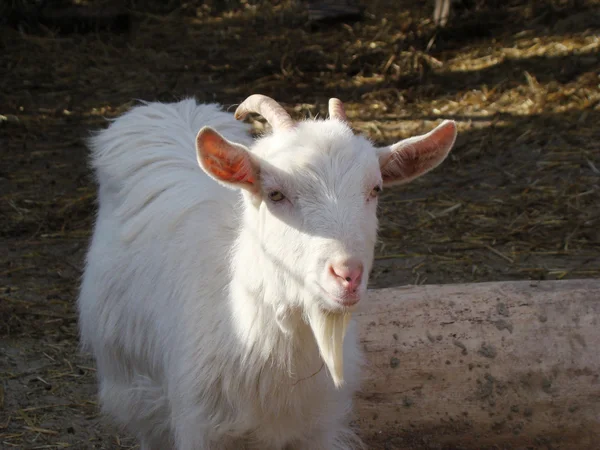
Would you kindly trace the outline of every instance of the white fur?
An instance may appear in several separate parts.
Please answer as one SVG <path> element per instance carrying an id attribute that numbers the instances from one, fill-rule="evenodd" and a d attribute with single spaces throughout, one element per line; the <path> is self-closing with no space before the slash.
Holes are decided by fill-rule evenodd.
<path id="1" fill-rule="evenodd" d="M 359 294 L 364 297 L 376 236 L 376 199 L 369 196 L 374 186 L 381 183 L 378 154 L 368 141 L 353 134 L 346 124 L 336 120 L 303 122 L 293 129 L 266 136 L 253 143 L 246 126 L 214 105 L 197 105 L 193 99 L 171 104 L 150 103 L 132 109 L 92 139 L 92 162 L 99 186 L 99 211 L 78 301 L 82 342 L 93 353 L 98 365 L 99 393 L 103 410 L 139 438 L 144 450 L 265 449 L 323 450 L 359 448 L 360 442 L 348 425 L 353 393 L 358 388 L 360 356 L 355 327 L 351 321 L 344 341 L 343 386 L 337 389 L 324 366 L 310 323 L 312 310 L 332 314 L 350 313 L 333 300 L 338 288 L 325 267 L 333 258 L 358 257 L 366 268 Z M 259 195 L 217 183 L 198 168 L 194 146 L 197 131 L 209 125 L 227 139 L 249 148 L 261 166 Z M 275 204 L 266 199 L 269 190 L 281 190 L 289 200 Z"/>

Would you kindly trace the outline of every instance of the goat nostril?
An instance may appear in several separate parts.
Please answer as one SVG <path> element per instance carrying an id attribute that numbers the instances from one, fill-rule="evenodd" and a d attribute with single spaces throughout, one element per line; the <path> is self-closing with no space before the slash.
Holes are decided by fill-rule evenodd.
<path id="1" fill-rule="evenodd" d="M 349 293 L 355 294 L 359 289 L 363 276 L 363 267 L 362 263 L 350 260 L 339 263 L 332 263 L 328 265 L 328 271 L 330 275 L 339 285 L 341 287 Z"/>

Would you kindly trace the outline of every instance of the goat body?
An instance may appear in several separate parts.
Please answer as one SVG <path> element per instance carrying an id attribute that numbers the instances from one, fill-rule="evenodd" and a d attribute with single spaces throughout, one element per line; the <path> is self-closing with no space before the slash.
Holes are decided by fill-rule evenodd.
<path id="1" fill-rule="evenodd" d="M 190 98 L 173 104 L 151 103 L 135 107 L 91 139 L 92 161 L 98 184 L 98 212 L 78 301 L 82 343 L 96 358 L 101 409 L 139 438 L 143 450 L 266 449 L 349 449 L 361 447 L 360 441 L 348 425 L 353 393 L 358 388 L 361 356 L 352 320 L 346 329 L 353 303 L 365 295 L 368 272 L 371 268 L 376 232 L 376 187 L 414 178 L 442 162 L 454 142 L 455 128 L 447 124 L 401 148 L 397 145 L 376 152 L 367 140 L 352 134 L 342 113 L 332 120 L 304 122 L 294 125 L 290 118 L 270 135 L 253 142 L 247 126 L 215 105 L 200 105 Z M 259 102 L 265 116 L 273 122 L 281 119 L 283 110 L 271 111 Z"/>

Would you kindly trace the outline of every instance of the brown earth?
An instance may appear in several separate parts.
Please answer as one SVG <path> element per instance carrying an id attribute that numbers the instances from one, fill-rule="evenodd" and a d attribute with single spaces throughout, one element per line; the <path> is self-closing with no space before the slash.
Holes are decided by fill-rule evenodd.
<path id="1" fill-rule="evenodd" d="M 429 130 L 446 117 L 459 121 L 459 138 L 451 157 L 437 170 L 406 187 L 385 191 L 381 204 L 381 235 L 371 287 L 499 280 L 591 278 L 600 277 L 600 2 L 596 0 L 470 1 L 468 7 L 455 7 L 449 26 L 437 31 L 431 21 L 433 2 L 377 0 L 368 3 L 362 21 L 322 25 L 307 23 L 306 11 L 297 2 L 105 1 L 75 3 L 115 7 L 132 6 L 110 32 L 102 29 L 56 30 L 32 21 L 0 25 L 0 425 L 0 448 L 50 448 L 103 449 L 132 448 L 135 443 L 105 423 L 97 414 L 93 361 L 78 351 L 74 300 L 95 210 L 95 191 L 86 162 L 85 136 L 134 104 L 136 99 L 170 101 L 191 95 L 231 107 L 252 93 L 264 93 L 277 99 L 296 117 L 325 113 L 329 96 L 343 99 L 354 128 L 381 144 Z M 403 447 L 382 435 L 373 448 L 445 448 L 435 438 L 406 440 Z"/>

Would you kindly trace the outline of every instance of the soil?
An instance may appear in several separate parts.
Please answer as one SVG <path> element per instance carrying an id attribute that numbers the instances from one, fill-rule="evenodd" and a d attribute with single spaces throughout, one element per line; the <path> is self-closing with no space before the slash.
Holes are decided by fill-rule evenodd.
<path id="1" fill-rule="evenodd" d="M 86 136 L 141 100 L 175 101 L 187 96 L 232 107 L 254 92 L 275 97 L 295 118 L 326 114 L 327 99 L 334 96 L 343 100 L 354 129 L 382 145 L 430 130 L 443 119 L 456 119 L 460 135 L 451 156 L 436 170 L 407 186 L 386 190 L 381 201 L 381 230 L 370 287 L 500 280 L 598 278 L 600 274 L 600 2 L 596 0 L 457 1 L 447 27 L 438 30 L 432 22 L 433 2 L 382 0 L 369 1 L 360 20 L 322 24 L 310 22 L 301 2 L 269 1 L 74 1 L 78 5 L 116 9 L 114 23 L 106 13 L 98 23 L 87 15 L 85 28 L 43 19 L 31 12 L 0 21 L 0 432 L 0 448 L 132 449 L 137 443 L 99 417 L 95 396 L 94 361 L 79 349 L 74 301 L 95 212 L 95 188 L 87 162 Z M 381 436 L 369 448 L 443 448 L 432 438 Z M 50 7 L 55 15 L 71 3 L 65 0 Z"/>

